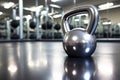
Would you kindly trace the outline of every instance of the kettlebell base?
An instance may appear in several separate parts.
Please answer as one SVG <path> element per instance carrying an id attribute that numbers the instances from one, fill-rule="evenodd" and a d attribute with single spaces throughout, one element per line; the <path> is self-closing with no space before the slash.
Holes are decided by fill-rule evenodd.
<path id="1" fill-rule="evenodd" d="M 78 53 L 80 54 L 74 53 L 69 53 L 66 51 L 65 51 L 68 57 L 75 58 L 88 58 L 92 56 L 94 52 L 93 50 L 92 52 L 87 54 L 88 55 L 83 55 L 87 53 Z"/>
<path id="2" fill-rule="evenodd" d="M 68 56 L 73 57 L 90 57 L 94 52 L 96 48 L 96 41 L 95 36 L 88 34 L 85 30 L 79 29 L 74 29 L 69 32 L 65 34 L 63 42 L 63 47 Z"/>
<path id="3" fill-rule="evenodd" d="M 85 56 L 78 56 L 68 55 L 67 53 L 68 57 L 75 58 L 88 58 L 92 56 L 93 55 Z"/>

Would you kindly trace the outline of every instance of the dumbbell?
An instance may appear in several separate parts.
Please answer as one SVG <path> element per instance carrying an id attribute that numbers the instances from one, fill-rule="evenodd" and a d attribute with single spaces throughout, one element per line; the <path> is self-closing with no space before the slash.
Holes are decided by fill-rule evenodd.
<path id="1" fill-rule="evenodd" d="M 63 43 L 63 47 L 65 51 L 69 57 L 90 57 L 92 55 L 96 48 L 96 41 L 95 36 L 93 36 L 94 33 L 96 29 L 98 22 L 99 18 L 98 20 L 98 12 L 97 8 L 91 5 L 87 5 L 85 6 L 81 6 L 74 9 L 64 14 L 64 16 L 62 18 L 62 28 L 64 35 Z M 71 30 L 70 31 L 70 27 L 68 23 L 69 18 L 75 15 L 81 13 L 79 12 L 84 13 L 88 12 L 89 16 L 90 14 L 90 20 L 89 18 L 90 22 L 89 21 L 88 25 L 86 29 L 80 28 L 75 28 Z"/>
<path id="2" fill-rule="evenodd" d="M 47 39 L 52 39 L 53 37 L 51 33 L 48 33 L 47 35 Z"/>
<path id="3" fill-rule="evenodd" d="M 35 33 L 33 33 L 28 37 L 31 39 L 36 39 L 37 37 Z"/>
<path id="4" fill-rule="evenodd" d="M 17 34 L 13 33 L 11 36 L 11 39 L 19 39 L 21 37 Z"/>
<path id="5" fill-rule="evenodd" d="M 35 29 L 36 25 L 37 24 L 33 21 L 30 22 L 30 27 L 31 29 Z"/>
<path id="6" fill-rule="evenodd" d="M 57 39 L 61 39 L 62 37 L 62 33 L 60 32 L 54 32 L 54 38 Z"/>
<path id="7" fill-rule="evenodd" d="M 52 35 L 53 34 L 47 33 L 48 34 L 44 33 L 43 33 L 41 37 L 43 39 L 52 39 L 53 38 Z"/>
<path id="8" fill-rule="evenodd" d="M 11 39 L 19 39 L 21 37 L 16 33 L 14 33 L 15 29 L 19 26 L 19 20 L 17 20 L 13 19 L 10 24 L 13 29 L 11 29 L 11 32 L 14 34 L 11 34 Z"/>
<path id="9" fill-rule="evenodd" d="M 43 32 L 42 36 L 41 37 L 42 39 L 46 39 L 46 35 L 47 37 L 46 33 Z"/>
<path id="10" fill-rule="evenodd" d="M 61 28 L 60 24 L 57 23 L 54 27 L 55 30 L 59 31 Z"/>
<path id="11" fill-rule="evenodd" d="M 17 20 L 13 19 L 10 24 L 14 29 L 18 27 L 19 25 L 19 20 Z"/>
<path id="12" fill-rule="evenodd" d="M 42 24 L 42 29 L 44 30 L 48 29 L 52 29 L 53 24 L 49 21 L 47 21 L 47 22 Z"/>

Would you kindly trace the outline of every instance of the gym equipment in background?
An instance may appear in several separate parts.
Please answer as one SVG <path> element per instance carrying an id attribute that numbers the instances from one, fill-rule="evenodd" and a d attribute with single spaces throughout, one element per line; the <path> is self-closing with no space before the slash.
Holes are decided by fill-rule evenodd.
<path id="1" fill-rule="evenodd" d="M 19 25 L 19 20 L 16 19 L 16 11 L 17 7 L 15 7 L 11 10 L 13 10 L 13 19 L 10 24 L 13 30 L 13 33 L 11 33 L 11 39 L 19 39 L 20 37 L 17 32 L 17 29 Z"/>
<path id="2" fill-rule="evenodd" d="M 94 33 L 96 29 L 98 22 L 98 13 L 97 8 L 91 5 L 87 5 L 85 6 L 81 6 L 74 9 L 70 11 L 65 14 L 64 15 L 62 19 L 62 27 L 64 35 L 63 44 L 64 49 L 68 55 L 68 56 L 73 57 L 88 57 L 92 55 L 96 48 L 96 41 L 95 36 L 93 36 Z M 87 12 L 88 12 L 88 13 L 90 16 L 90 22 L 89 22 L 87 27 L 86 29 L 80 28 L 75 28 L 71 30 L 70 30 L 68 22 L 68 19 L 72 16 L 76 15 L 77 14 L 81 12 L 82 13 Z"/>
<path id="3" fill-rule="evenodd" d="M 54 33 L 53 28 L 53 24 L 54 20 L 52 16 L 43 14 L 41 14 L 41 17 L 40 17 L 42 25 L 41 27 L 42 29 L 42 34 L 41 38 L 44 39 L 52 39 L 53 37 L 53 31 Z M 44 12 L 44 9 L 43 10 Z M 48 13 L 47 12 L 47 14 L 48 14 Z"/>
<path id="4" fill-rule="evenodd" d="M 58 31 L 61 29 L 61 25 L 57 22 L 57 24 L 55 24 L 54 29 L 58 32 L 54 32 L 54 39 L 62 39 L 62 33 Z"/>
<path id="5" fill-rule="evenodd" d="M 31 29 L 35 29 L 36 25 L 37 24 L 33 21 L 30 22 L 30 27 Z"/>
<path id="6" fill-rule="evenodd" d="M 48 16 L 48 15 L 47 16 L 46 15 L 43 15 L 41 16 L 41 20 L 43 24 L 42 24 L 42 36 L 41 36 L 42 39 L 52 39 L 53 38 L 52 32 L 53 33 L 53 23 L 52 22 L 54 22 L 53 18 L 52 18 L 52 16 Z M 44 20 L 44 17 L 47 17 L 48 18 L 47 21 L 46 20 Z M 49 21 L 48 19 L 50 19 Z M 51 20 L 51 21 L 50 21 Z"/>
<path id="7" fill-rule="evenodd" d="M 29 39 L 37 39 L 36 29 L 35 31 L 35 29 L 37 25 L 36 25 L 35 12 L 31 12 L 32 18 L 29 22 L 31 23 L 29 25 L 30 29 L 34 30 L 30 33 Z"/>
<path id="8" fill-rule="evenodd" d="M 49 21 L 46 22 L 42 24 L 42 29 L 45 30 L 50 29 L 48 30 L 52 29 L 53 24 Z"/>

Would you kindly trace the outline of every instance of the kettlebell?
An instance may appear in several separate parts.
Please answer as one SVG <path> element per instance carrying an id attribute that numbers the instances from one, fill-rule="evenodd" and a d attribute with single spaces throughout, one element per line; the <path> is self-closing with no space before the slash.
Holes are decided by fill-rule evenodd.
<path id="1" fill-rule="evenodd" d="M 87 6 L 82 6 L 75 8 L 72 10 L 64 14 L 64 16 L 62 18 L 62 28 L 64 35 L 63 43 L 63 47 L 65 51 L 69 57 L 90 57 L 94 52 L 96 48 L 96 40 L 94 35 L 93 35 L 96 29 L 98 22 L 98 11 L 96 7 L 92 5 L 85 5 Z M 79 13 L 86 13 L 87 11 L 90 17 L 90 19 L 88 20 L 90 20 L 86 29 L 82 28 L 75 28 L 71 30 L 70 31 L 70 27 L 68 23 L 69 18 Z"/>

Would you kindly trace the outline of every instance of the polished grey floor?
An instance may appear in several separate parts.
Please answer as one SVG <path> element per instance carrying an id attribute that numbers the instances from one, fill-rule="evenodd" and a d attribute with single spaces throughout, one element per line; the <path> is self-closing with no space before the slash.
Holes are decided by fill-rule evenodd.
<path id="1" fill-rule="evenodd" d="M 61 42 L 25 42 L 19 43 L 21 42 L 16 42 L 14 43 L 0 43 L 0 80 L 120 80 L 120 43 L 113 43 L 109 42 L 109 43 L 104 42 L 100 42 L 97 44 L 97 48 L 95 52 L 92 56 L 93 57 L 85 59 L 77 58 L 68 58 L 66 54 L 63 49 L 62 44 Z"/>

